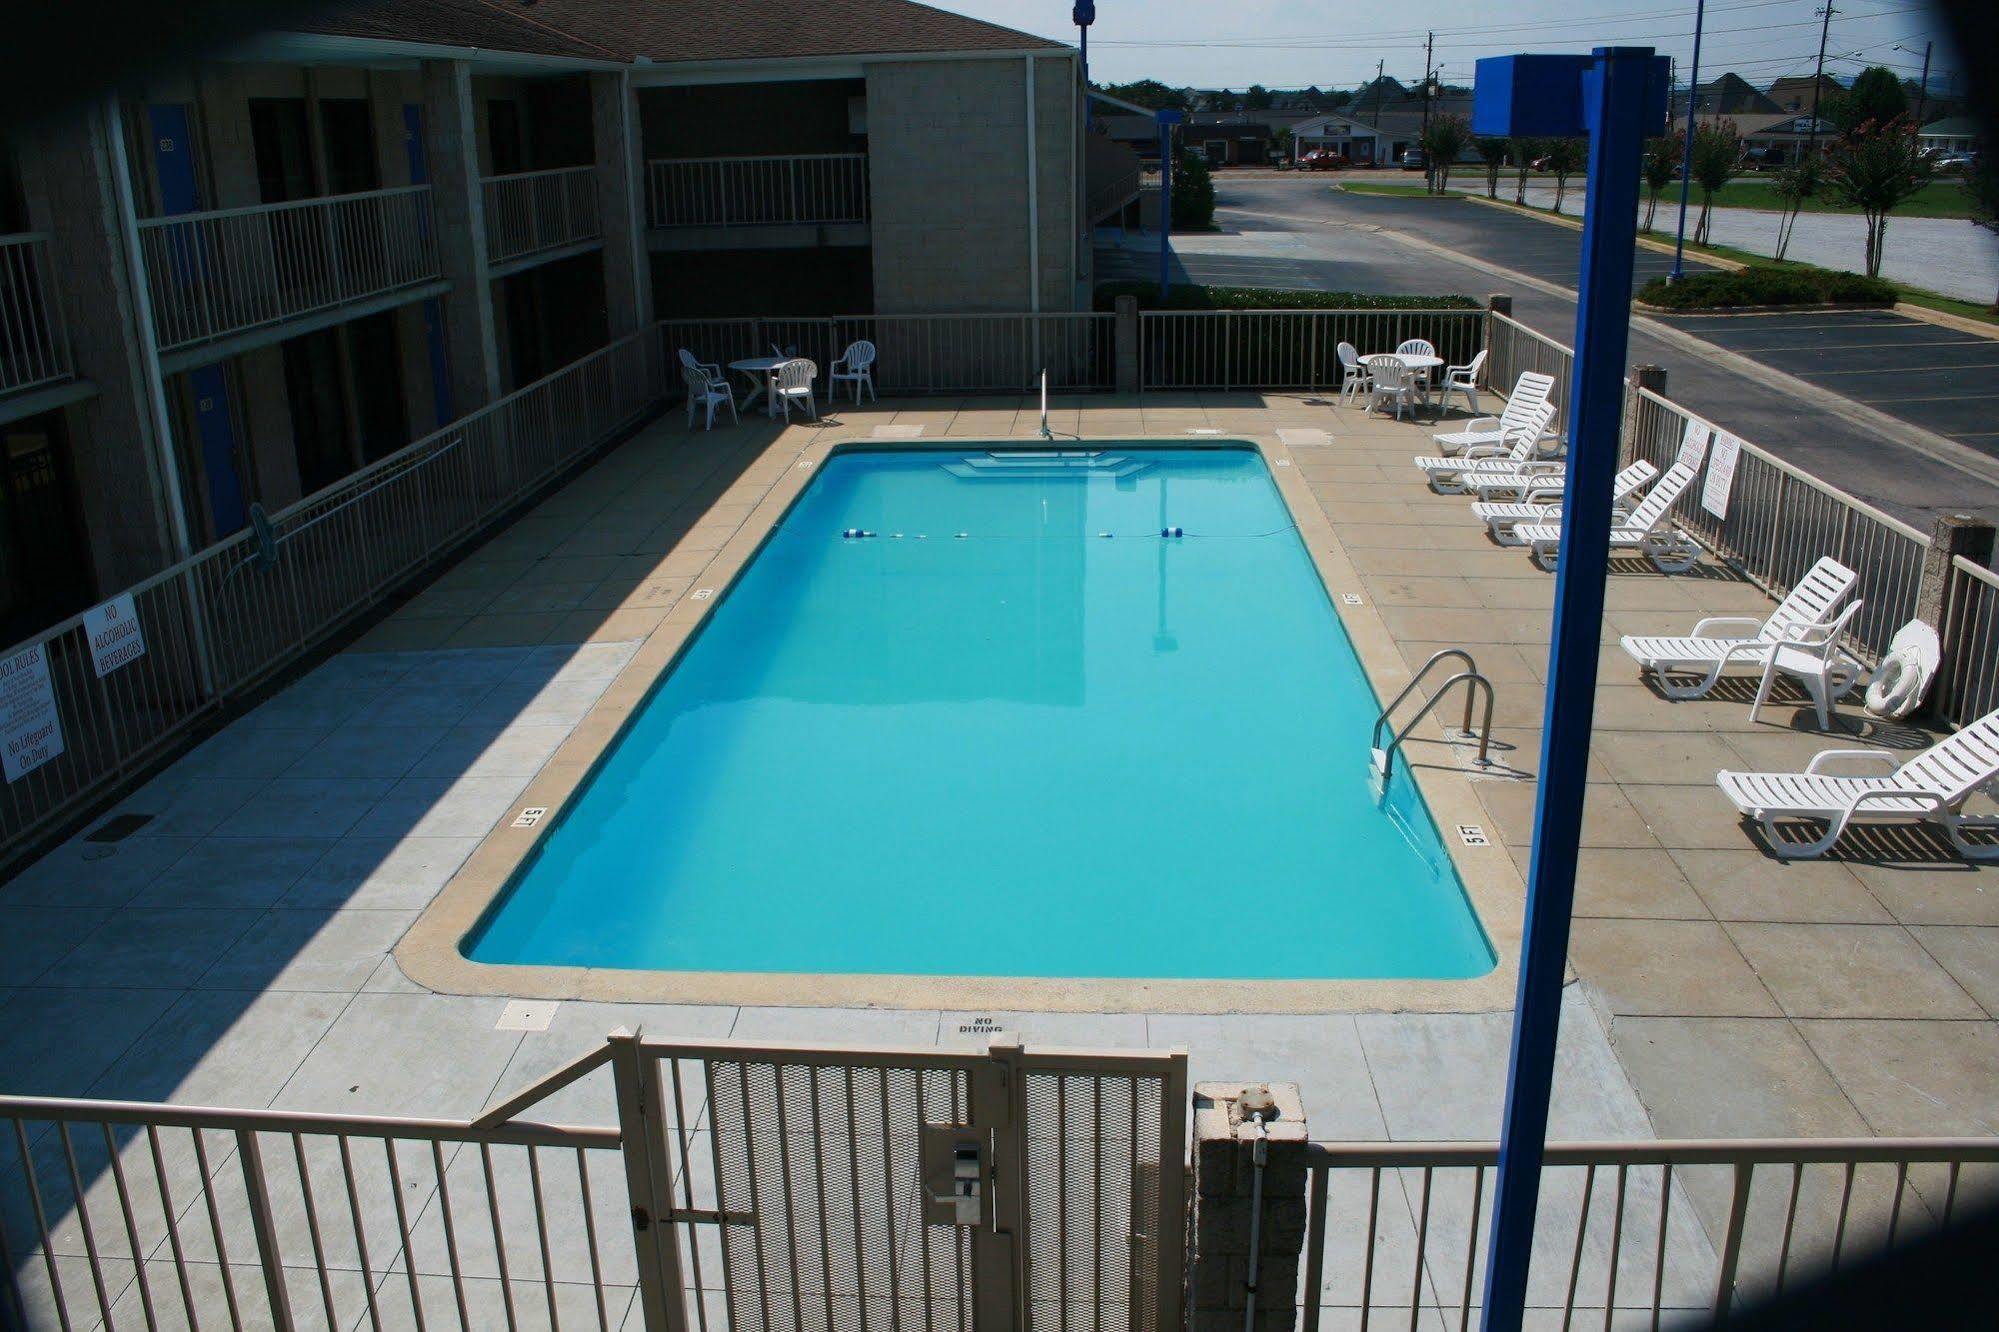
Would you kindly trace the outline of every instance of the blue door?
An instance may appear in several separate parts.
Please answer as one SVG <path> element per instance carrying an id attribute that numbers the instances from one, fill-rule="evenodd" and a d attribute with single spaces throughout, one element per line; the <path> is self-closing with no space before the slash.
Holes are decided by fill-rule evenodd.
<path id="1" fill-rule="evenodd" d="M 436 428 L 441 428 L 453 419 L 453 405 L 448 356 L 441 298 L 433 297 L 423 302 L 422 313 L 432 379 Z M 403 108 L 404 138 L 410 183 L 416 185 L 429 183 L 427 151 L 424 135 L 422 107 L 418 104 L 405 104 Z M 418 214 L 424 223 L 428 224 L 428 214 Z"/>
<path id="2" fill-rule="evenodd" d="M 188 380 L 195 407 L 196 430 L 214 534 L 220 538 L 241 529 L 247 523 L 247 499 L 237 460 L 237 444 L 224 367 L 218 363 L 190 370 Z M 195 168 L 188 106 L 182 104 L 153 104 L 146 109 L 162 213 L 169 215 L 194 212 L 202 206 Z M 190 240 L 185 248 L 175 250 L 175 265 L 180 281 L 191 283 L 198 279 L 202 259 Z"/>

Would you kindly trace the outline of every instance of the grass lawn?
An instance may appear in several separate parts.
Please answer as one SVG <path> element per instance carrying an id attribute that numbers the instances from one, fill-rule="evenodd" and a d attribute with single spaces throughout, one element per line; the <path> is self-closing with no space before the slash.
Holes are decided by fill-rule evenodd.
<path id="1" fill-rule="evenodd" d="M 1897 210 L 1895 217 L 1938 218 L 1969 218 L 1970 200 L 1960 181 L 1935 181 Z M 1769 179 L 1735 179 L 1716 195 L 1715 206 L 1777 211 L 1783 207 Z M 1355 182 L 1341 186 L 1351 193 L 1402 196 L 1423 196 L 1426 190 L 1421 183 Z M 1452 192 L 1483 193 L 1483 175 L 1475 173 L 1470 181 L 1454 170 Z M 1802 211 L 1852 213 L 1856 210 L 1819 199 L 1807 201 Z M 1514 179 L 1510 173 L 1501 179 L 1500 201 L 1509 201 Z M 1678 200 L 1677 184 L 1660 196 L 1661 207 Z M 1580 173 L 1570 179 L 1570 190 L 1580 191 L 1586 182 Z M 1552 178 L 1533 177 L 1535 184 L 1552 184 Z M 1697 207 L 1701 199 L 1697 189 L 1692 196 L 1692 205 Z"/>

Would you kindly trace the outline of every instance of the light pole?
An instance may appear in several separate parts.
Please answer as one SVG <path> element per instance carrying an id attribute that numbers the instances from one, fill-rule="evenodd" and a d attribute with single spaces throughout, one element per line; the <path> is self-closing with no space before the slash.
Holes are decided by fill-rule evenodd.
<path id="1" fill-rule="evenodd" d="M 1922 54 L 1922 73 L 1920 78 L 1915 123 L 1920 129 L 1926 107 L 1927 87 L 1933 48 L 1933 41 L 1926 41 Z M 1910 54 L 1915 54 L 1912 48 L 1897 43 L 1892 49 Z"/>
<path id="2" fill-rule="evenodd" d="M 1077 0 L 1072 9 L 1072 19 L 1080 31 L 1080 47 L 1079 58 L 1080 74 L 1083 86 L 1083 127 L 1085 134 L 1089 132 L 1091 124 L 1088 69 L 1087 42 L 1088 29 L 1093 24 L 1095 16 L 1093 0 Z"/>
<path id="3" fill-rule="evenodd" d="M 1696 23 L 1689 87 L 1685 140 L 1682 149 L 1681 187 L 1673 269 L 1668 277 L 1668 283 L 1682 281 L 1686 222 L 1690 190 L 1690 171 L 1695 131 L 1695 117 L 1698 99 L 1698 80 L 1700 51 L 1704 17 L 1704 0 L 1697 0 Z"/>
<path id="4" fill-rule="evenodd" d="M 1159 298 L 1162 309 L 1168 300 L 1170 249 L 1169 243 L 1172 177 L 1172 144 L 1174 127 L 1182 121 L 1182 113 L 1174 108 L 1155 110 L 1155 120 L 1159 130 L 1161 183 L 1159 262 Z"/>

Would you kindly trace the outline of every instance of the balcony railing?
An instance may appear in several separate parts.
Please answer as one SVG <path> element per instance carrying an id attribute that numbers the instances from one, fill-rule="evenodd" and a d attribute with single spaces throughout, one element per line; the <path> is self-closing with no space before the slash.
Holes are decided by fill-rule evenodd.
<path id="1" fill-rule="evenodd" d="M 166 351 L 283 321 L 435 280 L 440 275 L 430 186 L 412 186 L 290 202 L 145 219 L 137 223 L 158 341 Z"/>
<path id="2" fill-rule="evenodd" d="M 73 373 L 59 303 L 55 298 L 45 234 L 24 233 L 0 236 L 0 393 L 10 393 L 69 379 Z"/>
<path id="3" fill-rule="evenodd" d="M 864 222 L 869 217 L 869 177 L 866 153 L 650 160 L 647 175 L 648 219 L 653 227 L 716 227 Z"/>
<path id="4" fill-rule="evenodd" d="M 602 235 L 594 167 L 587 165 L 483 178 L 484 213 L 489 259 L 497 264 L 597 239 Z"/>

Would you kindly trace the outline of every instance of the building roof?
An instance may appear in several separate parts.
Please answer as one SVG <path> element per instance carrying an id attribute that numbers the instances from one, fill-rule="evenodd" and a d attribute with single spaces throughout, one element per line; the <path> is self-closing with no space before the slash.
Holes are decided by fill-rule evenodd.
<path id="1" fill-rule="evenodd" d="M 1920 128 L 1918 136 L 1962 138 L 1983 138 L 1983 128 L 1977 117 L 1965 116 L 1955 116 L 1935 121 Z"/>
<path id="2" fill-rule="evenodd" d="M 336 0 L 296 22 L 296 31 L 545 55 L 656 63 L 949 52 L 1016 52 L 1071 49 L 1061 43 L 908 0 L 537 0 L 529 9 L 494 0 Z"/>
<path id="3" fill-rule="evenodd" d="M 1698 108 L 1702 113 L 1739 114 L 1774 114 L 1784 111 L 1784 107 L 1732 72 L 1698 86 Z M 1682 115 L 1686 104 L 1686 94 L 1683 90 L 1675 93 L 1674 102 Z"/>
<path id="4" fill-rule="evenodd" d="M 1797 75 L 1777 79 L 1768 87 L 1767 96 L 1782 110 L 1794 112 L 1813 110 L 1814 77 L 1810 75 Z M 1819 76 L 1818 96 L 1821 106 L 1826 98 L 1844 90 L 1830 74 Z"/>

